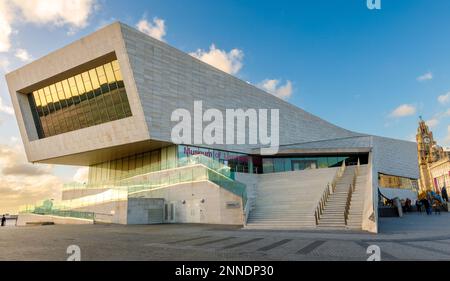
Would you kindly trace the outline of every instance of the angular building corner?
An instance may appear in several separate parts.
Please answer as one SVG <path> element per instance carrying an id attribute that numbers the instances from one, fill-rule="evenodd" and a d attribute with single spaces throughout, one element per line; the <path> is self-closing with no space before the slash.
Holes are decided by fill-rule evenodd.
<path id="1" fill-rule="evenodd" d="M 385 196 L 413 197 L 418 178 L 417 151 L 415 143 L 357 133 L 336 126 L 170 46 L 121 23 L 114 23 L 8 74 L 6 78 L 28 160 L 34 163 L 89 166 L 89 181 L 83 185 L 69 184 L 64 187 L 61 204 L 49 210 L 34 209 L 29 212 L 88 216 L 96 221 L 126 224 L 171 223 L 203 223 L 244 225 L 248 228 L 279 228 L 283 229 L 326 228 L 356 229 L 377 232 L 378 204 L 379 192 Z M 259 145 L 225 144 L 201 145 L 176 145 L 171 140 L 171 113 L 181 107 L 193 113 L 194 101 L 203 101 L 203 108 L 214 108 L 224 112 L 229 108 L 279 109 L 279 152 L 275 155 L 260 155 Z M 402 186 L 392 186 L 392 182 L 400 182 Z"/>

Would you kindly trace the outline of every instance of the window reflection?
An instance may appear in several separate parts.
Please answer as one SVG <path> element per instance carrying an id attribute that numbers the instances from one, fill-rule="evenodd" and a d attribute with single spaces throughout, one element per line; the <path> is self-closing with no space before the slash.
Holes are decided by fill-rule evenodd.
<path id="1" fill-rule="evenodd" d="M 378 175 L 378 182 L 379 186 L 384 188 L 405 189 L 410 190 L 414 192 L 418 192 L 418 180 L 414 179 L 403 177 L 393 175 L 389 175 L 380 173 Z"/>
<path id="2" fill-rule="evenodd" d="M 303 170 L 323 168 L 340 167 L 344 161 L 348 165 L 357 165 L 359 159 L 360 164 L 368 164 L 368 154 L 354 154 L 354 155 L 342 156 L 327 156 L 307 157 L 303 156 L 295 157 L 273 158 L 262 158 L 263 173 L 268 173 Z"/>
<path id="3" fill-rule="evenodd" d="M 118 61 L 113 61 L 47 86 L 30 93 L 28 97 L 39 138 L 43 138 L 112 121 L 131 116 L 132 115 Z"/>

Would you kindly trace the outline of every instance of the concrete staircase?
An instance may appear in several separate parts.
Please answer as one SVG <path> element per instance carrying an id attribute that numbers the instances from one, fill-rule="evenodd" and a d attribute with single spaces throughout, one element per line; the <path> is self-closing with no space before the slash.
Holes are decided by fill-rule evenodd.
<path id="1" fill-rule="evenodd" d="M 350 185 L 352 184 L 356 166 L 347 166 L 343 175 L 337 182 L 335 192 L 330 195 L 326 203 L 318 224 L 318 228 L 323 229 L 362 229 L 362 225 L 364 201 L 366 186 L 365 182 L 366 178 L 367 166 L 362 164 L 359 169 L 360 169 L 356 182 L 355 190 L 351 198 L 349 217 L 346 225 L 344 214 Z"/>
<path id="2" fill-rule="evenodd" d="M 334 176 L 338 168 L 325 168 L 320 169 L 297 171 L 258 175 L 258 179 L 256 189 L 256 197 L 245 228 L 250 229 L 296 229 L 315 228 L 316 224 L 314 214 L 316 206 L 328 183 L 332 182 Z"/>
<path id="3" fill-rule="evenodd" d="M 350 207 L 349 214 L 347 222 L 347 228 L 354 230 L 362 230 L 363 217 L 364 205 L 366 197 L 368 196 L 367 191 L 367 184 L 366 179 L 367 181 L 368 165 L 361 165 L 359 169 L 358 178 L 357 176 L 355 191 L 353 192 Z"/>

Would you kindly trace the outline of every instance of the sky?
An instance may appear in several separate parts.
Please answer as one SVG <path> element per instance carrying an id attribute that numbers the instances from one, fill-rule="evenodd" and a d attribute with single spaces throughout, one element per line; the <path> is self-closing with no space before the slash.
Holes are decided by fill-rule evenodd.
<path id="1" fill-rule="evenodd" d="M 184 0 L 138 1 L 92 0 L 0 0 L 0 178 L 0 212 L 16 212 L 19 205 L 28 204 L 47 198 L 59 198 L 62 184 L 73 181 L 86 181 L 87 168 L 33 164 L 27 163 L 4 75 L 11 71 L 70 43 L 114 21 L 121 21 L 271 93 L 303 109 L 337 125 L 358 132 L 414 141 L 419 115 L 427 121 L 440 145 L 450 147 L 450 0 L 381 0 L 381 9 L 368 10 L 366 0 L 318 0 L 300 1 L 231 0 L 203 1 Z"/>

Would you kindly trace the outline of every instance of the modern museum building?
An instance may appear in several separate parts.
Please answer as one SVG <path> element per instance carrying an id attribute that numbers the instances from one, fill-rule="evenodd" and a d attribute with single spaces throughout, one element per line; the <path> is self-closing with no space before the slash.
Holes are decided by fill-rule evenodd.
<path id="1" fill-rule="evenodd" d="M 182 223 L 231 224 L 256 229 L 355 229 L 377 232 L 379 194 L 389 197 L 411 198 L 416 194 L 418 176 L 416 143 L 349 131 L 332 124 L 264 91 L 118 21 L 6 75 L 7 82 L 26 153 L 29 162 L 62 165 L 89 166 L 89 175 L 86 183 L 64 185 L 62 199 L 49 208 L 47 215 L 72 214 L 74 221 L 87 213 L 94 221 L 125 224 Z M 210 143 L 195 140 L 195 136 L 203 133 L 195 125 L 192 134 L 194 141 L 182 143 L 174 141 L 173 129 L 179 122 L 174 121 L 174 111 L 191 112 L 194 124 L 199 103 L 202 107 L 201 118 L 209 108 L 226 114 L 230 108 L 246 113 L 243 120 L 230 119 L 250 131 L 250 112 L 271 112 L 258 119 L 268 121 L 268 135 L 277 133 L 277 150 L 273 153 L 263 153 L 265 145 L 249 141 L 250 133 L 239 141 Z M 232 126 L 226 137 L 241 138 L 240 126 Z M 278 111 L 277 118 L 272 118 L 274 108 Z M 230 121 L 227 115 L 227 130 Z"/>

